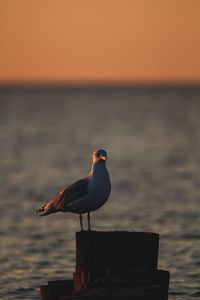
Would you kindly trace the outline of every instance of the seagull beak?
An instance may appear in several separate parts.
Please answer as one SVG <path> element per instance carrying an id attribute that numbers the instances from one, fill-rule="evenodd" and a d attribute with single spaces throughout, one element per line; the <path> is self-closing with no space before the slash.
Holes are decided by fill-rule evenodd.
<path id="1" fill-rule="evenodd" d="M 106 161 L 108 159 L 104 156 L 100 156 L 100 160 L 101 159 Z"/>

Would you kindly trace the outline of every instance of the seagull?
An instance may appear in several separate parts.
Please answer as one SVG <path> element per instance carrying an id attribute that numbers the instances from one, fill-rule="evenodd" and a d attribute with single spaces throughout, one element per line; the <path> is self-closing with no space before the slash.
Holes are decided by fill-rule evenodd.
<path id="1" fill-rule="evenodd" d="M 111 190 L 111 184 L 108 171 L 106 166 L 107 154 L 105 150 L 100 149 L 93 152 L 93 162 L 91 170 L 89 175 L 79 180 L 68 186 L 61 191 L 58 196 L 51 200 L 51 201 L 35 211 L 34 214 L 38 213 L 43 212 L 40 216 L 45 216 L 53 213 L 60 212 L 69 212 L 79 214 L 80 222 L 80 230 L 83 231 L 82 214 L 87 213 L 88 231 L 91 231 L 90 218 L 90 212 L 95 210 L 99 208 L 108 200 Z"/>

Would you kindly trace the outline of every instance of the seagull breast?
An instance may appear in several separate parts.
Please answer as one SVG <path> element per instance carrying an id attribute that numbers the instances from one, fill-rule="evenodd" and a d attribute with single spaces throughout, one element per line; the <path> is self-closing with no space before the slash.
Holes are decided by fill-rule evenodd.
<path id="1" fill-rule="evenodd" d="M 91 211 L 93 211 L 101 207 L 107 200 L 110 194 L 111 190 L 111 184 L 108 172 L 105 163 L 99 162 L 94 164 L 91 173 L 89 177 L 88 188 L 88 193 L 83 197 L 74 202 L 70 204 L 70 209 L 75 210 L 79 213 L 85 213 Z"/>

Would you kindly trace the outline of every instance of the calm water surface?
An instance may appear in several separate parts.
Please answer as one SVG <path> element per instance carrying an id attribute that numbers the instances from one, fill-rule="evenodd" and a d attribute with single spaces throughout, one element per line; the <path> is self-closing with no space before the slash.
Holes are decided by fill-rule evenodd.
<path id="1" fill-rule="evenodd" d="M 0 165 L 1 169 L 0 186 L 0 231 L 1 249 L 0 254 L 1 272 L 0 299 L 40 299 L 39 286 L 50 280 L 67 279 L 72 278 L 75 261 L 75 232 L 79 230 L 79 221 L 76 215 L 60 213 L 43 218 L 31 215 L 33 211 L 51 199 L 65 186 L 89 173 L 92 160 L 92 152 L 99 147 L 108 151 L 108 166 L 112 183 L 112 193 L 109 200 L 104 207 L 92 214 L 92 225 L 94 230 L 131 230 L 156 232 L 160 234 L 159 268 L 171 271 L 170 292 L 169 299 L 200 299 L 200 142 L 200 89 L 161 88 L 103 89 L 52 89 L 0 90 Z"/>

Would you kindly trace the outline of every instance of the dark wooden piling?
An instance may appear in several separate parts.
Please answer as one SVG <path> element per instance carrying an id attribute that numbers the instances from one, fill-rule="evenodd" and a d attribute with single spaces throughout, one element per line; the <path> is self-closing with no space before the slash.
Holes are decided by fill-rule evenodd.
<path id="1" fill-rule="evenodd" d="M 157 270 L 159 236 L 155 233 L 115 231 L 117 232 L 105 232 L 85 231 L 76 233 L 76 269 L 73 275 L 73 280 L 68 280 L 49 282 L 48 285 L 41 287 L 41 300 L 58 300 L 81 299 L 110 299 L 155 300 L 166 300 L 168 297 L 169 273 L 168 271 Z"/>

